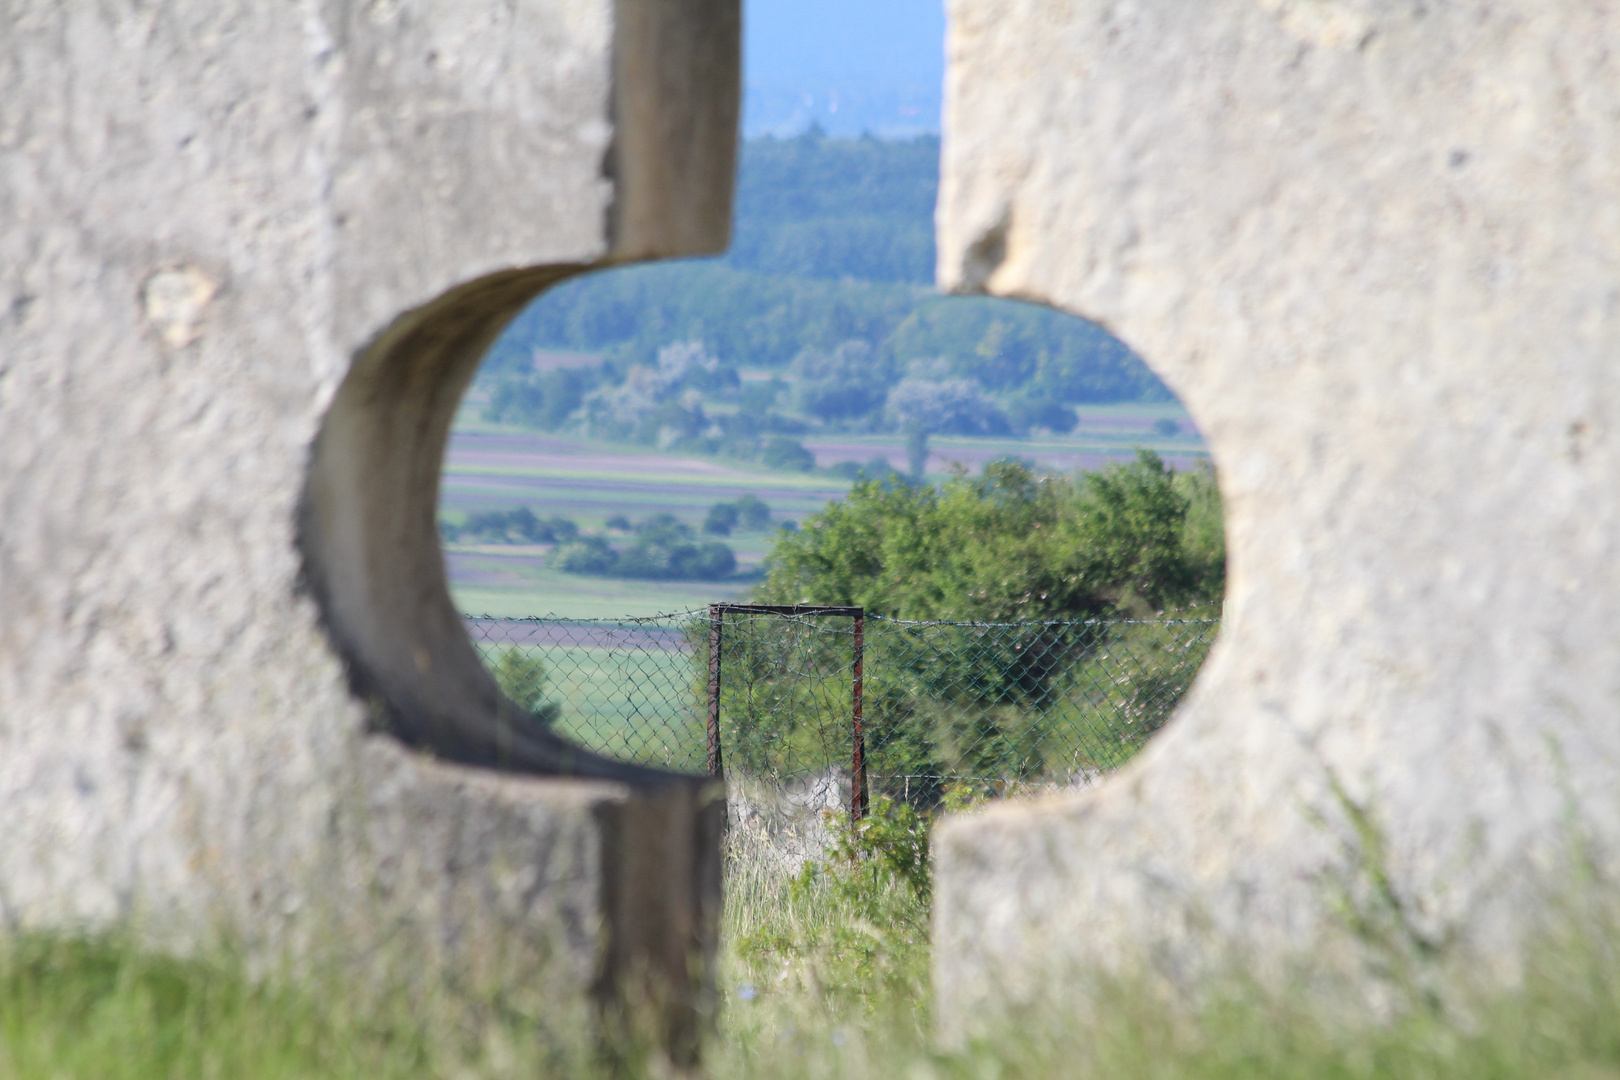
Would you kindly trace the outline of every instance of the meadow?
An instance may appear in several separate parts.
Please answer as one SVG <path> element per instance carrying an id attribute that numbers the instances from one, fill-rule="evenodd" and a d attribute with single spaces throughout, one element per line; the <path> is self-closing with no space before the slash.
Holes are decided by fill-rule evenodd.
<path id="1" fill-rule="evenodd" d="M 848 492 L 850 479 L 827 471 L 841 462 L 863 464 L 882 456 L 898 469 L 906 468 L 904 438 L 896 435 L 841 436 L 805 442 L 818 460 L 815 472 L 787 472 L 747 463 L 490 424 L 477 419 L 477 402 L 469 401 L 453 433 L 441 480 L 440 516 L 458 520 L 468 512 L 529 506 L 539 516 L 561 515 L 597 532 L 616 514 L 637 520 L 665 512 L 697 528 L 711 505 L 752 493 L 770 505 L 774 529 L 724 537 L 738 555 L 738 573 L 721 582 L 652 581 L 562 573 L 545 565 L 549 545 L 445 544 L 446 563 L 453 594 L 463 612 L 502 615 L 554 615 L 579 618 L 642 616 L 700 608 L 711 602 L 742 599 L 756 581 L 778 525 L 799 522 Z M 1068 436 L 1023 439 L 940 437 L 930 441 L 929 478 L 942 479 L 955 464 L 976 472 L 985 462 L 1003 456 L 1025 457 L 1050 470 L 1094 469 L 1110 461 L 1128 459 L 1138 446 L 1154 449 L 1183 468 L 1204 460 L 1207 453 L 1181 407 L 1173 402 L 1099 406 L 1081 409 L 1081 426 Z M 1184 433 L 1167 437 L 1153 431 L 1154 422 L 1175 419 Z"/>

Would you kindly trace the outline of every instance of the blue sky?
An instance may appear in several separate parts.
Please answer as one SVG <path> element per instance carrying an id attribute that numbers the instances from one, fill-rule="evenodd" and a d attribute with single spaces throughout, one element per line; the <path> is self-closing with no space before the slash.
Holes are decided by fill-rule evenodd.
<path id="1" fill-rule="evenodd" d="M 744 130 L 747 135 L 797 133 L 814 121 L 833 134 L 899 135 L 938 130 L 943 69 L 944 0 L 744 0 L 745 62 Z"/>

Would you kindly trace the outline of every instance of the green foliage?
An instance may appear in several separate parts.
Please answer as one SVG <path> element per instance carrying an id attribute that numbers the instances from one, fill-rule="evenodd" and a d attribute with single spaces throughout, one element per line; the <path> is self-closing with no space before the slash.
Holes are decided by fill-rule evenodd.
<path id="1" fill-rule="evenodd" d="M 890 141 L 828 138 L 809 134 L 793 139 L 758 138 L 744 143 L 740 165 L 736 208 L 737 230 L 727 262 L 736 267 L 802 278 L 931 284 L 934 271 L 932 218 L 937 187 L 939 140 L 932 136 Z"/>
<path id="2" fill-rule="evenodd" d="M 798 402 L 805 412 L 827 422 L 847 421 L 881 412 L 889 389 L 897 375 L 894 363 L 873 357 L 870 343 L 853 338 L 830 350 L 804 349 L 793 361 L 793 372 L 798 380 Z"/>
<path id="3" fill-rule="evenodd" d="M 736 555 L 729 546 L 719 541 L 700 541 L 695 539 L 691 527 L 677 520 L 672 514 L 660 513 L 651 516 L 635 526 L 630 542 L 618 550 L 603 536 L 586 536 L 557 546 L 551 553 L 550 565 L 566 572 L 661 580 L 720 580 L 736 570 Z"/>
<path id="4" fill-rule="evenodd" d="M 765 444 L 761 457 L 762 462 L 772 468 L 799 471 L 808 471 L 815 466 L 815 456 L 798 441 L 784 436 L 774 436 Z"/>
<path id="5" fill-rule="evenodd" d="M 717 580 L 732 573 L 736 566 L 735 555 L 730 547 L 718 541 L 693 541 L 691 528 L 667 513 L 651 517 L 639 525 L 631 542 L 620 554 L 614 572 L 621 576 L 660 579 Z"/>
<path id="6" fill-rule="evenodd" d="M 598 536 L 586 536 L 570 542 L 558 545 L 551 553 L 549 561 L 552 566 L 567 573 L 586 574 L 607 574 L 614 570 L 618 561 L 618 553 L 605 538 Z"/>
<path id="7" fill-rule="evenodd" d="M 576 538 L 580 531 L 575 523 L 559 516 L 538 518 L 529 507 L 520 507 L 507 511 L 482 511 L 469 514 L 464 523 L 457 525 L 447 521 L 440 521 L 441 538 L 449 542 L 496 543 L 549 543 L 566 542 Z"/>
<path id="8" fill-rule="evenodd" d="M 739 527 L 746 531 L 760 531 L 768 528 L 771 516 L 770 506 L 754 494 L 745 494 L 737 499 L 733 504 L 737 510 Z"/>
<path id="9" fill-rule="evenodd" d="M 561 712 L 561 704 L 549 700 L 549 676 L 542 660 L 532 652 L 518 647 L 509 647 L 502 652 L 491 667 L 496 683 L 506 697 L 542 723 L 550 726 Z"/>
<path id="10" fill-rule="evenodd" d="M 738 523 L 738 512 L 733 504 L 725 502 L 717 502 L 710 507 L 703 524 L 703 532 L 728 537 Z"/>
<path id="11" fill-rule="evenodd" d="M 825 813 L 830 842 L 825 859 L 808 862 L 791 881 L 780 900 L 800 918 L 764 920 L 740 934 L 734 948 L 749 969 L 762 977 L 803 965 L 818 991 L 836 1000 L 841 1007 L 871 1016 L 891 1005 L 894 998 L 914 999 L 925 976 L 931 877 L 928 815 L 879 795 L 874 797 L 866 818 L 853 825 L 844 813 Z"/>
<path id="12" fill-rule="evenodd" d="M 1130 464 L 1112 466 L 1076 479 L 1036 476 L 1024 463 L 992 462 L 979 477 L 956 476 L 940 488 L 888 485 L 872 480 L 858 482 L 848 497 L 809 519 L 798 534 L 780 536 L 767 560 L 767 577 L 755 594 L 760 602 L 846 604 L 905 619 L 1069 619 L 1152 613 L 1170 607 L 1219 602 L 1223 571 L 1214 564 L 1222 554 L 1209 530 L 1211 514 L 1218 525 L 1218 501 L 1211 481 L 1185 479 L 1145 450 Z M 1189 531 L 1189 512 L 1198 505 L 1197 532 Z"/>
<path id="13" fill-rule="evenodd" d="M 833 423 L 868 423 L 882 417 L 882 391 L 908 361 L 940 358 L 951 376 L 977 379 L 994 394 L 1025 387 L 1030 399 L 1062 403 L 1170 399 L 1169 393 L 1130 350 L 1092 323 L 1031 305 L 992 299 L 941 298 L 933 290 L 933 213 L 938 173 L 938 139 L 888 141 L 811 137 L 790 140 L 750 139 L 742 148 L 733 246 L 725 257 L 622 269 L 583 277 L 560 285 L 521 313 L 490 351 L 491 417 L 548 426 L 575 395 L 589 392 L 591 375 L 528 375 L 534 348 L 582 350 L 605 356 L 609 381 L 621 381 L 634 365 L 655 366 L 659 351 L 672 342 L 701 341 L 727 366 L 783 368 L 808 351 L 826 356 L 857 342 L 873 359 L 857 386 L 812 373 L 801 405 Z M 739 390 L 746 415 L 764 420 L 779 388 L 754 382 Z"/>
<path id="14" fill-rule="evenodd" d="M 771 512 L 768 505 L 756 495 L 747 494 L 732 502 L 718 502 L 712 505 L 707 513 L 703 527 L 704 532 L 719 535 L 729 535 L 734 529 L 753 533 L 769 528 Z"/>
<path id="15" fill-rule="evenodd" d="M 599 368 L 577 369 L 542 371 L 509 370 L 491 381 L 489 402 L 484 411 L 484 418 L 491 422 L 517 424 L 547 430 L 554 430 L 562 426 L 582 403 L 586 394 L 601 381 L 604 372 Z"/>

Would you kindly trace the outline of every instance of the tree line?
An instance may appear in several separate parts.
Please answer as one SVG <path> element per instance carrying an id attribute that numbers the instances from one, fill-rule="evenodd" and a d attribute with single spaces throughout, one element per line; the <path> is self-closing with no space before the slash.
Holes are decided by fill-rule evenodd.
<path id="1" fill-rule="evenodd" d="M 572 426 L 614 438 L 723 451 L 750 441 L 756 458 L 771 435 L 793 437 L 810 428 L 863 431 L 920 429 L 954 434 L 1019 434 L 1035 428 L 1061 431 L 1073 426 L 1075 404 L 1171 399 L 1167 390 L 1126 346 L 1094 324 L 1037 306 L 982 298 L 945 298 L 932 291 L 932 215 L 937 183 L 938 138 L 892 141 L 826 138 L 812 131 L 797 139 L 752 139 L 742 147 L 734 247 L 723 257 L 613 270 L 563 283 L 520 314 L 492 349 L 482 376 L 492 419 L 550 429 Z M 586 369 L 536 371 L 535 350 L 565 350 L 599 355 L 601 363 Z M 780 373 L 778 378 L 742 380 L 744 370 Z"/>

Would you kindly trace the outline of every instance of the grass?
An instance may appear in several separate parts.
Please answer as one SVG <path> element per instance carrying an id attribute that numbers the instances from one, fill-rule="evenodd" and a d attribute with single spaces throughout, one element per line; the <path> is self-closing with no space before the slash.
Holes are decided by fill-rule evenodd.
<path id="1" fill-rule="evenodd" d="M 1534 952 L 1527 979 L 1517 991 L 1477 997 L 1466 1020 L 1420 1009 L 1385 1026 L 1357 1028 L 1238 982 L 1194 1013 L 1167 1011 L 1153 995 L 1123 985 L 1098 990 L 1089 1022 L 1075 1022 L 1071 1002 L 1053 1001 L 1051 1012 L 957 1050 L 941 1050 L 931 1037 L 926 876 L 916 874 L 918 824 L 889 817 L 865 835 L 843 834 L 825 862 L 800 871 L 775 856 L 768 837 L 734 829 L 730 841 L 724 951 L 719 966 L 723 1008 L 702 1074 L 715 1080 L 953 1080 L 1144 1077 L 1163 1080 L 1500 1080 L 1541 1077 L 1589 1080 L 1620 1077 L 1620 975 L 1613 919 L 1593 919 L 1582 931 Z M 179 1077 L 267 1078 L 592 1075 L 590 1068 L 561 1066 L 518 1044 L 459 1046 L 436 1040 L 402 1011 L 366 1012 L 335 988 L 285 989 L 247 979 L 233 961 L 175 961 L 111 943 L 24 938 L 0 953 L 0 1077 L 114 1080 Z"/>
<path id="2" fill-rule="evenodd" d="M 551 615 L 567 618 L 604 619 L 648 616 L 706 608 L 710 602 L 740 599 L 752 583 L 663 582 L 605 578 L 567 574 L 547 568 L 526 573 L 525 577 L 509 583 L 475 584 L 452 582 L 452 597 L 463 613 L 516 617 Z"/>
<path id="3" fill-rule="evenodd" d="M 562 706 L 553 730 L 576 743 L 620 759 L 687 772 L 700 772 L 704 769 L 707 741 L 702 696 L 690 653 L 615 647 L 547 646 L 519 648 L 544 665 L 547 681 L 545 698 Z"/>

